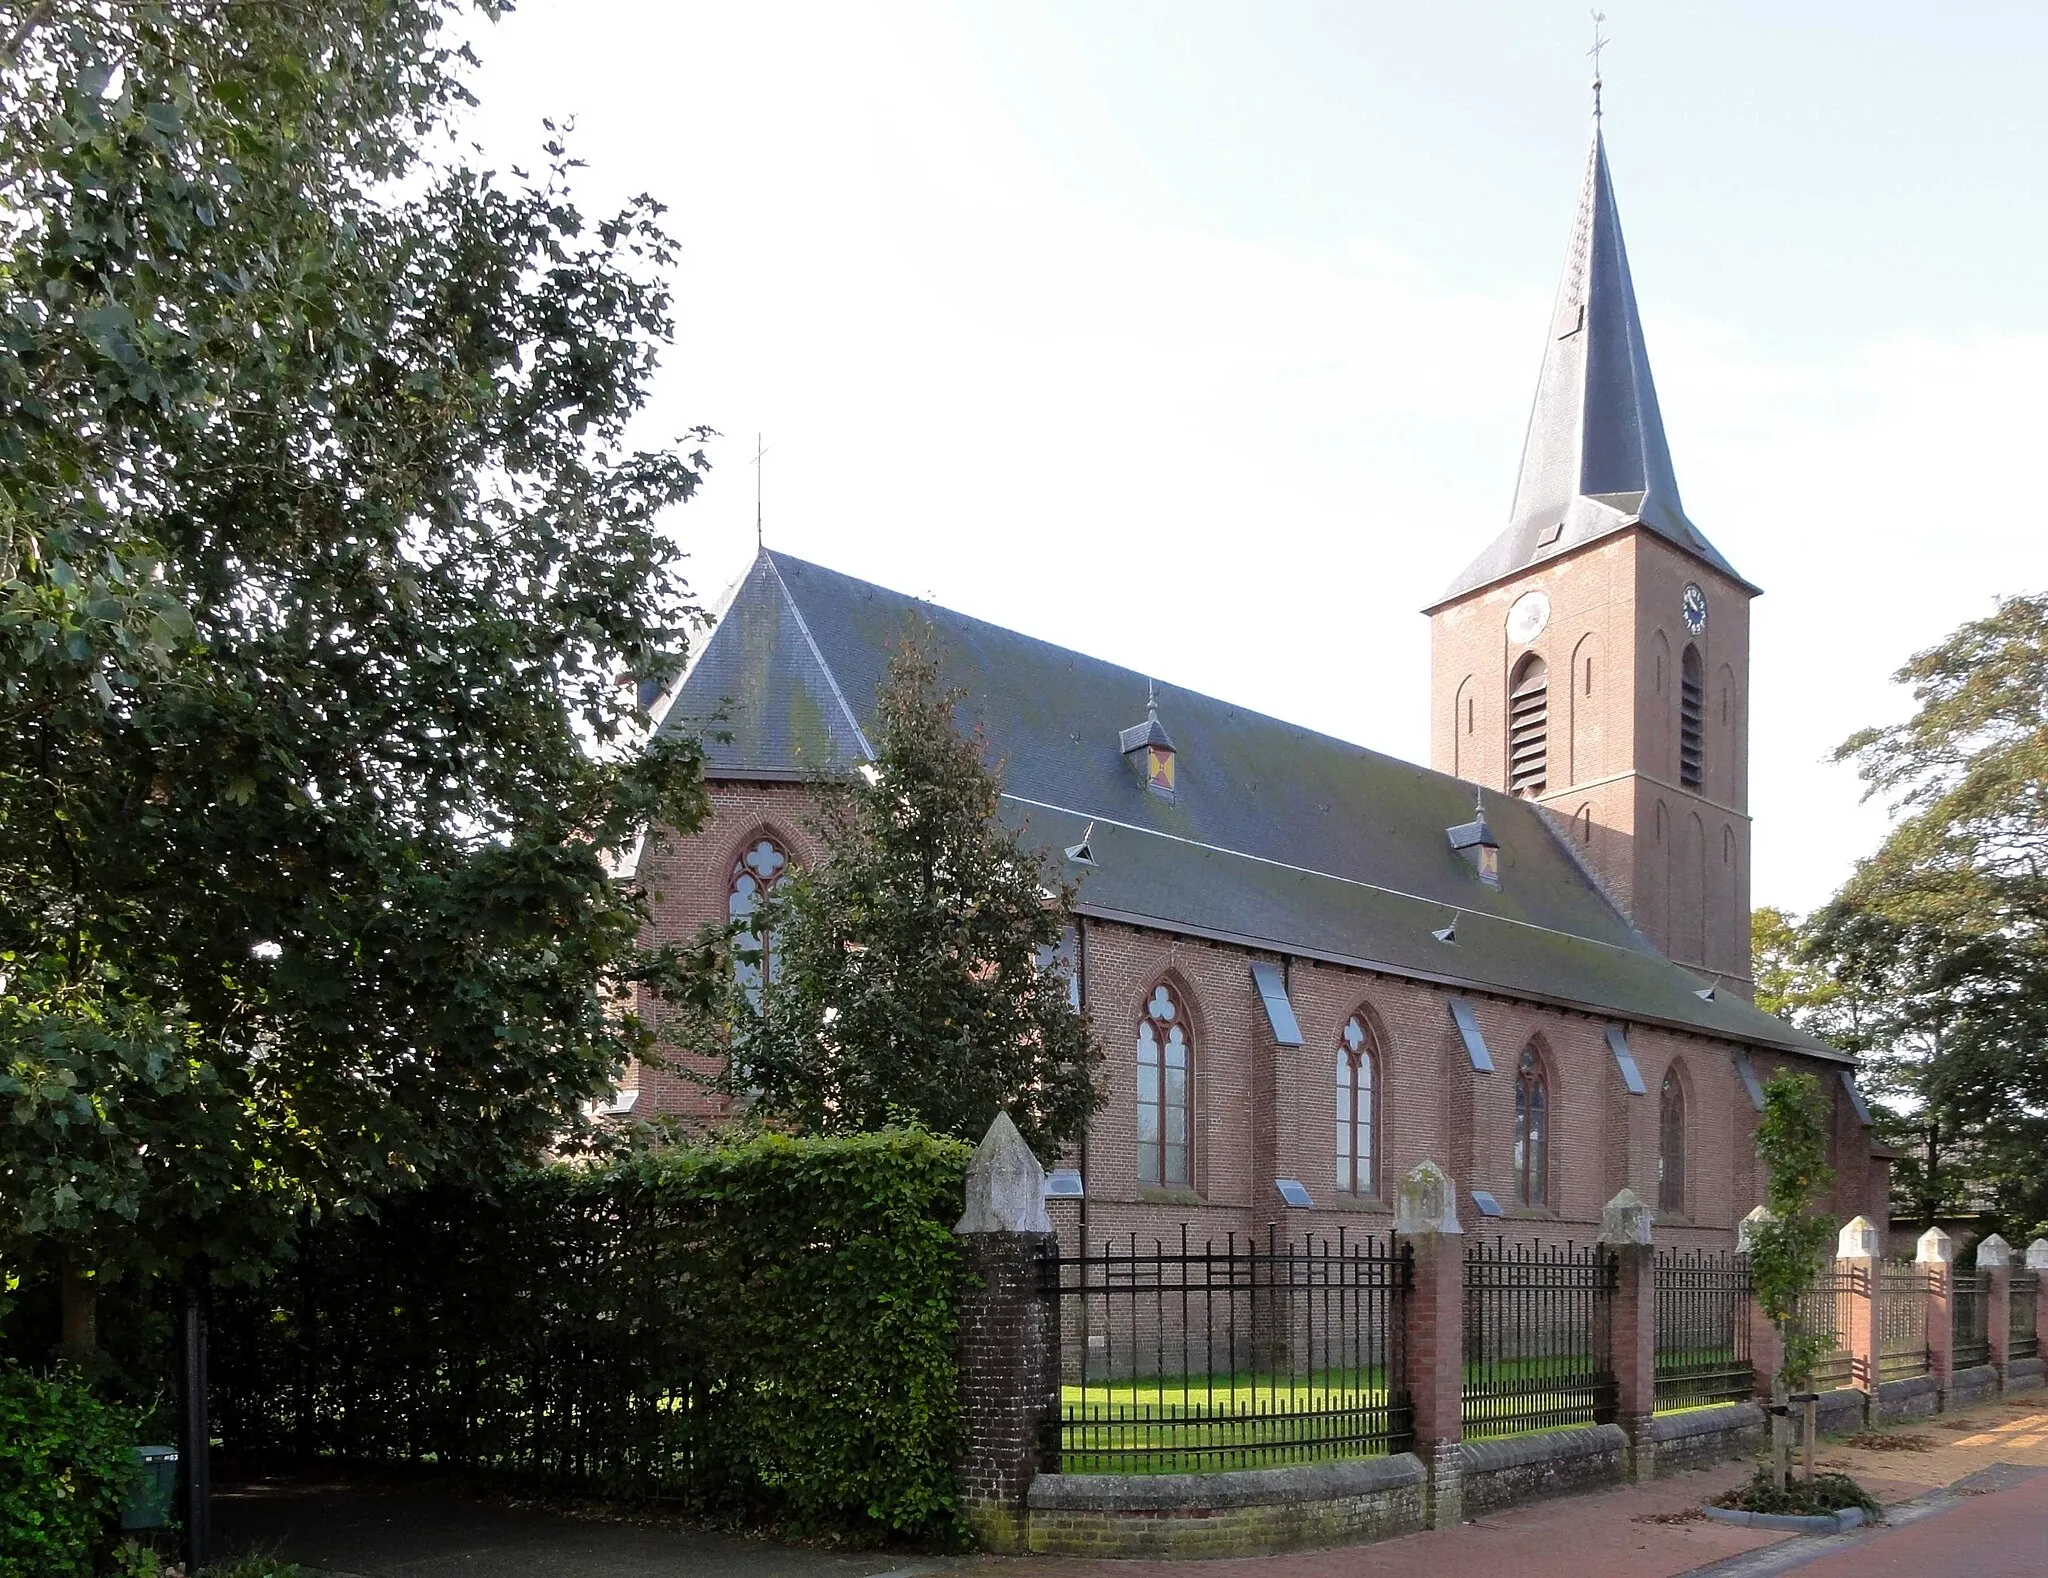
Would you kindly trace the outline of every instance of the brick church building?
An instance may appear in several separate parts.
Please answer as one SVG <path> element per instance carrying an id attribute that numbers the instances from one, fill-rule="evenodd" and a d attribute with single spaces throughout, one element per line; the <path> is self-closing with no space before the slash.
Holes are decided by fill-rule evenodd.
<path id="1" fill-rule="evenodd" d="M 1846 1057 L 1754 1006 L 1750 959 L 1749 600 L 1757 594 L 1683 511 L 1659 410 L 1597 120 L 1508 526 L 1427 610 L 1432 632 L 1432 766 L 1425 768 L 1127 670 L 765 548 L 733 591 L 688 673 L 654 708 L 658 729 L 704 732 L 712 816 L 694 835 L 653 834 L 636 864 L 664 939 L 740 914 L 793 863 L 812 861 L 806 783 L 857 768 L 889 645 L 914 611 L 936 629 L 945 670 L 1004 770 L 1003 817 L 1079 883 L 1071 972 L 1102 1048 L 1102 1106 L 1069 1166 L 1084 1188 L 1057 1216 L 1100 1233 L 1389 1225 L 1393 1181 L 1426 1158 L 1451 1173 L 1468 1230 L 1591 1237 L 1604 1202 L 1626 1185 L 1658 1207 L 1660 1238 L 1721 1245 L 1761 1195 L 1752 1145 L 1762 1079 L 1787 1064 L 1816 1072 L 1833 1106 L 1834 1211 L 1886 1223 L 1887 1172 Z M 720 1099 L 667 1071 L 639 1069 L 626 1081 L 636 1113 L 716 1119 Z"/>

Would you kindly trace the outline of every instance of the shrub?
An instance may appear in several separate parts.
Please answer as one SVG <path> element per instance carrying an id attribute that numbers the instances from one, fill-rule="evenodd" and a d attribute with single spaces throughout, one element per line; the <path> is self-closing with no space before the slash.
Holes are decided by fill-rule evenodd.
<path id="1" fill-rule="evenodd" d="M 0 1578 L 87 1578 L 110 1540 L 121 1506 L 136 1479 L 135 1443 L 138 1420 L 132 1412 L 107 1403 L 70 1373 L 44 1378 L 14 1367 L 0 1368 Z"/>
<path id="2" fill-rule="evenodd" d="M 948 1538 L 958 1530 L 953 1471 L 957 1433 L 956 1323 L 959 1259 L 950 1229 L 961 1208 L 968 1147 L 912 1129 L 839 1138 L 758 1135 L 718 1145 L 668 1147 L 601 1167 L 557 1167 L 522 1175 L 491 1195 L 437 1190 L 387 1209 L 382 1221 L 328 1225 L 304 1235 L 300 1262 L 253 1298 L 225 1297 L 216 1313 L 213 1371 L 219 1428 L 230 1449 L 441 1465 L 627 1499 L 669 1498 L 699 1510 L 771 1516 L 801 1530 Z"/>
<path id="3" fill-rule="evenodd" d="M 1713 1498 L 1713 1505 L 1761 1513 L 1811 1516 L 1839 1511 L 1851 1507 L 1862 1507 L 1870 1522 L 1883 1522 L 1883 1507 L 1851 1477 L 1838 1473 L 1820 1473 L 1810 1480 L 1794 1480 L 1780 1489 L 1769 1468 L 1758 1466 L 1750 1483 Z"/>

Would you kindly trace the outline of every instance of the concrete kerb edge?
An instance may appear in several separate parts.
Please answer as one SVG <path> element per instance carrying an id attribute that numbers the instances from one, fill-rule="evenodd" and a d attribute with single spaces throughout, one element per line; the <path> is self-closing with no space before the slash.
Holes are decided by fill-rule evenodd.
<path id="1" fill-rule="evenodd" d="M 1862 1507 L 1851 1507 L 1829 1514 L 1807 1515 L 1775 1514 L 1703 1505 L 1702 1510 L 1711 1521 L 1779 1532 L 1809 1534 L 1830 1534 L 1841 1533 L 1861 1526 L 1866 1518 Z"/>

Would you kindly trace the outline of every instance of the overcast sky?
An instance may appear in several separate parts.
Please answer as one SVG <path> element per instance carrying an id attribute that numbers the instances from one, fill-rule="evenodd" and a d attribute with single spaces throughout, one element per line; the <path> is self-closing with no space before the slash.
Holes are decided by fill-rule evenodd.
<path id="1" fill-rule="evenodd" d="M 481 38 L 479 135 L 496 158 L 530 157 L 544 116 L 574 117 L 589 206 L 645 189 L 672 207 L 680 323 L 649 433 L 719 428 L 709 486 L 673 523 L 701 593 L 714 598 L 753 552 L 755 432 L 765 431 L 769 545 L 1399 755 L 1426 761 L 1428 626 L 1418 611 L 1503 527 L 1589 132 L 1586 7 L 1540 0 L 1424 5 L 977 0 L 965 4 L 527 0 Z M 1957 624 L 2042 583 L 2048 227 L 2048 6 L 1607 3 L 1606 134 L 1647 337 L 1687 512 L 1764 595 L 1755 608 L 1752 780 L 1756 901 L 1804 909 L 1824 900 L 1885 825 L 1826 749 L 1856 728 L 1905 710 L 1890 672 Z"/>

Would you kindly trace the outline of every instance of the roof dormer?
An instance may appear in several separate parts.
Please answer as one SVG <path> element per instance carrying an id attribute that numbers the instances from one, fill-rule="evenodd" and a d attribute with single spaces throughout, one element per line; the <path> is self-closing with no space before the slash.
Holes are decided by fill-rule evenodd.
<path id="1" fill-rule="evenodd" d="M 1149 691 L 1146 722 L 1121 730 L 1120 749 L 1126 760 L 1135 762 L 1143 774 L 1148 789 L 1170 799 L 1175 791 L 1175 749 L 1159 718 L 1155 691 Z"/>

